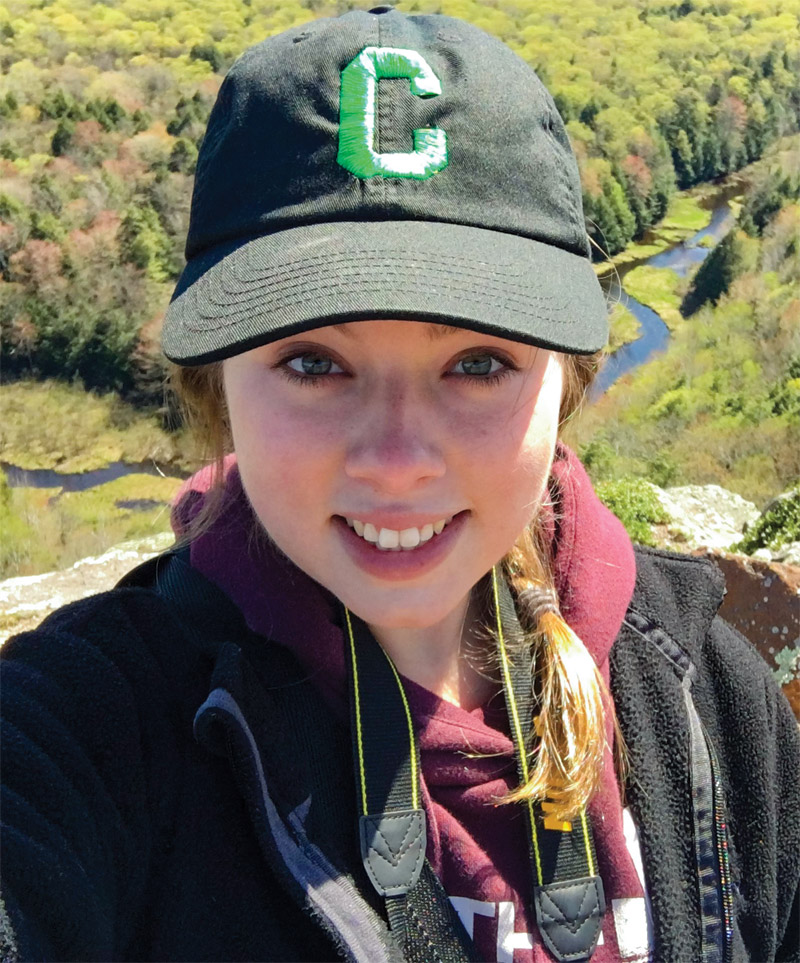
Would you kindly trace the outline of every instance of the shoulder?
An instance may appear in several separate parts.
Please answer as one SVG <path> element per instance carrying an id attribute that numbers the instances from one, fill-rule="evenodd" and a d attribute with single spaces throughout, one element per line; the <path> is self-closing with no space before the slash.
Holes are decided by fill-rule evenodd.
<path id="1" fill-rule="evenodd" d="M 637 571 L 635 587 L 626 622 L 637 621 L 663 633 L 676 643 L 697 671 L 701 671 L 708 658 L 727 658 L 732 667 L 740 666 L 748 673 L 754 672 L 760 676 L 769 676 L 769 668 L 747 639 L 717 614 L 726 592 L 724 575 L 716 565 L 708 559 L 636 546 L 635 551 Z"/>
<path id="2" fill-rule="evenodd" d="M 735 629 L 717 614 L 726 592 L 724 575 L 712 561 L 704 558 L 636 546 L 636 583 L 623 629 L 633 629 L 663 644 L 652 647 L 661 650 L 662 655 L 673 651 L 677 660 L 683 662 L 684 671 L 691 665 L 695 674 L 702 673 L 712 665 L 717 671 L 727 665 L 729 670 L 747 677 L 769 678 L 771 674 L 766 664 L 751 644 Z M 672 642 L 679 652 L 670 649 L 668 642 Z"/>
<path id="3" fill-rule="evenodd" d="M 199 654 L 169 605 L 153 591 L 141 587 L 111 590 L 67 605 L 53 613 L 37 629 L 12 637 L 0 650 L 5 708 L 19 695 L 28 700 L 41 699 L 45 702 L 82 699 L 85 703 L 104 704 L 107 710 L 159 700 L 163 706 L 168 691 L 188 681 L 196 672 Z"/>
<path id="4" fill-rule="evenodd" d="M 725 580 L 720 570 L 708 559 L 636 546 L 636 581 L 631 607 L 645 614 L 656 616 L 664 629 L 671 634 L 685 635 L 688 630 L 702 631 L 703 626 L 710 624 L 717 612 L 725 594 Z"/>
<path id="5" fill-rule="evenodd" d="M 24 959 L 116 959 L 129 936 L 154 855 L 154 833 L 161 833 L 175 812 L 194 712 L 208 686 L 178 622 L 157 594 L 145 589 L 117 589 L 62 607 L 34 630 L 13 637 L 0 651 L 3 764 L 2 771 L 4 893 Z"/>
<path id="6" fill-rule="evenodd" d="M 611 656 L 612 693 L 628 748 L 634 784 L 647 785 L 648 798 L 638 804 L 658 822 L 668 810 L 679 812 L 680 800 L 695 800 L 696 788 L 709 780 L 725 809 L 734 875 L 747 908 L 738 914 L 738 923 L 755 959 L 773 959 L 787 927 L 800 875 L 800 742 L 796 721 L 770 670 L 753 645 L 717 614 L 725 589 L 724 577 L 714 564 L 704 559 L 636 548 L 637 576 L 635 591 Z M 680 833 L 692 830 L 685 808 Z"/>
<path id="7" fill-rule="evenodd" d="M 637 577 L 636 586 L 616 649 L 615 660 L 621 676 L 626 676 L 625 668 L 635 661 L 639 667 L 649 664 L 653 672 L 674 674 L 690 685 L 700 714 L 712 729 L 724 726 L 737 731 L 750 743 L 760 738 L 786 740 L 786 748 L 797 753 L 797 728 L 793 715 L 767 664 L 749 641 L 717 614 L 725 593 L 725 580 L 721 571 L 708 559 L 636 547 Z"/>
<path id="8" fill-rule="evenodd" d="M 173 622 L 168 606 L 154 591 L 144 588 L 116 588 L 65 605 L 50 614 L 37 628 L 12 637 L 0 650 L 3 658 L 15 658 L 28 651 L 34 651 L 49 644 L 50 639 L 60 638 L 69 646 L 70 640 L 81 641 L 88 647 L 111 648 L 124 648 L 127 644 L 147 643 L 150 631 L 156 629 L 156 638 L 164 634 L 164 621 Z"/>

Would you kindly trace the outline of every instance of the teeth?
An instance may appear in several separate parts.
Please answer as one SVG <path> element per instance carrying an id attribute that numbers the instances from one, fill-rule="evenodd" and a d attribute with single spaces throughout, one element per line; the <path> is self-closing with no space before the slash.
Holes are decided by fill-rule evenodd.
<path id="1" fill-rule="evenodd" d="M 399 532 L 399 544 L 402 549 L 412 549 L 416 547 L 422 539 L 422 532 L 416 528 L 410 528 Z"/>
<path id="2" fill-rule="evenodd" d="M 398 531 L 382 528 L 378 535 L 378 547 L 384 549 L 394 549 L 400 547 L 400 534 Z"/>
<path id="3" fill-rule="evenodd" d="M 383 528 L 379 530 L 370 523 L 364 523 L 354 518 L 345 518 L 346 522 L 357 534 L 368 542 L 375 544 L 379 549 L 389 551 L 412 550 L 420 545 L 424 544 L 434 536 L 440 534 L 446 526 L 452 520 L 452 516 L 424 525 L 421 529 L 415 528 L 410 528 L 400 531 Z"/>

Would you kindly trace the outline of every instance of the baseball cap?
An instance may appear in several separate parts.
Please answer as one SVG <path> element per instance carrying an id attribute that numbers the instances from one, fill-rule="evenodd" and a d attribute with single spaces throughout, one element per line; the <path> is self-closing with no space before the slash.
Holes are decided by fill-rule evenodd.
<path id="1" fill-rule="evenodd" d="M 200 364 L 221 359 L 286 336 L 328 324 L 368 319 L 407 319 L 445 323 L 571 353 L 592 353 L 607 343 L 607 304 L 592 267 L 583 214 L 578 168 L 555 102 L 532 68 L 498 40 L 466 22 L 440 15 L 406 15 L 387 5 L 312 22 L 269 38 L 246 51 L 232 66 L 219 91 L 199 153 L 186 248 L 186 265 L 165 316 L 161 345 L 167 357 L 179 364 Z"/>

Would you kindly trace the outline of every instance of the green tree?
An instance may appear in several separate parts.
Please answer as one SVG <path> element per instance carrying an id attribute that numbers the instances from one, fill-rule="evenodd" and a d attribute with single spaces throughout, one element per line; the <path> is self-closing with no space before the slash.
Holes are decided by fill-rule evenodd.
<path id="1" fill-rule="evenodd" d="M 675 135 L 672 151 L 672 157 L 677 179 L 678 187 L 684 189 L 690 186 L 695 181 L 695 162 L 694 153 L 686 131 L 681 127 Z"/>
<path id="2" fill-rule="evenodd" d="M 222 69 L 225 63 L 225 59 L 215 44 L 211 43 L 204 43 L 193 46 L 190 52 L 190 58 L 193 60 L 199 60 L 208 62 L 215 73 L 219 73 Z"/>
<path id="3" fill-rule="evenodd" d="M 685 318 L 693 314 L 704 304 L 709 301 L 715 305 L 723 293 L 727 292 L 733 279 L 741 272 L 743 264 L 743 245 L 737 229 L 732 229 L 709 254 L 699 267 L 680 309 Z"/>
<path id="4" fill-rule="evenodd" d="M 142 269 L 151 280 L 162 282 L 168 280 L 171 275 L 170 267 L 171 243 L 159 219 L 157 212 L 149 205 L 131 205 L 125 210 L 120 227 L 119 240 L 122 259 Z"/>
<path id="5" fill-rule="evenodd" d="M 168 167 L 170 171 L 188 174 L 193 174 L 195 170 L 198 156 L 198 149 L 192 141 L 185 138 L 179 138 L 172 149 L 168 163 Z"/>
<path id="6" fill-rule="evenodd" d="M 800 199 L 800 173 L 794 174 L 779 170 L 771 172 L 748 193 L 739 218 L 740 225 L 750 236 L 760 236 L 767 225 L 787 201 Z"/>
<path id="7" fill-rule="evenodd" d="M 51 153 L 56 157 L 64 155 L 70 147 L 75 130 L 74 122 L 65 118 L 61 118 L 55 131 L 51 141 Z"/>

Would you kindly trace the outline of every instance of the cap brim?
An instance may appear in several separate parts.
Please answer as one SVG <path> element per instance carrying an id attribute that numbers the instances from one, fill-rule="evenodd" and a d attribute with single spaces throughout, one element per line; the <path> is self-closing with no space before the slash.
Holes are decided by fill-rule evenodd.
<path id="1" fill-rule="evenodd" d="M 608 312 L 605 298 L 587 257 L 521 236 L 445 222 L 380 220 L 328 222 L 292 228 L 211 249 L 187 263 L 163 322 L 162 347 L 168 359 L 183 365 L 209 363 L 308 329 L 346 321 L 389 319 L 441 322 L 570 353 L 591 353 L 605 346 L 608 334 Z"/>

